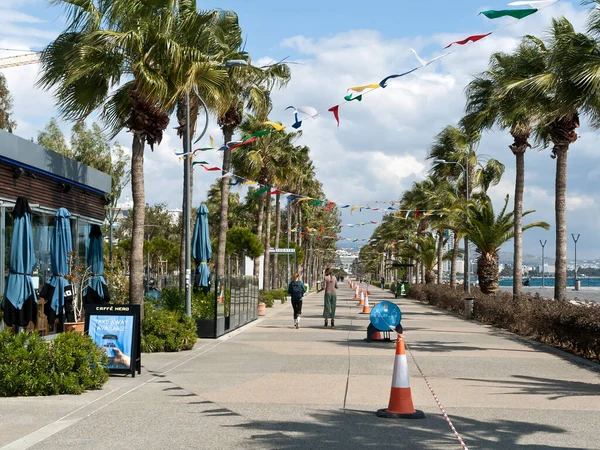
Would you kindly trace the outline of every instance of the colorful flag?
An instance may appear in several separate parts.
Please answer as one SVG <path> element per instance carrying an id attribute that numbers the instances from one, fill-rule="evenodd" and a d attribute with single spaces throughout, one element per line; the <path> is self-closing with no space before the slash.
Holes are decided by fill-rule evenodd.
<path id="1" fill-rule="evenodd" d="M 490 19 L 495 19 L 507 16 L 512 17 L 516 19 L 521 19 L 535 13 L 539 9 L 532 8 L 530 9 L 503 10 L 490 10 L 484 11 L 480 13 Z"/>
<path id="2" fill-rule="evenodd" d="M 467 44 L 469 42 L 476 42 L 492 34 L 492 32 L 488 32 L 490 33 L 480 35 L 476 35 L 470 36 L 462 40 L 452 42 L 444 48 L 448 48 L 454 44 L 463 45 Z"/>
<path id="3" fill-rule="evenodd" d="M 328 111 L 332 112 L 333 113 L 339 128 L 340 123 L 339 116 L 339 104 L 328 109 Z"/>

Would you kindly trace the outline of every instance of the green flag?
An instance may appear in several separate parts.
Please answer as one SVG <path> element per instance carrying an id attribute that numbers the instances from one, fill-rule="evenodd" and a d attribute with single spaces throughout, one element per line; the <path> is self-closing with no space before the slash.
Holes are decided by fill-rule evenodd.
<path id="1" fill-rule="evenodd" d="M 270 187 L 269 186 L 265 186 L 252 193 L 253 196 L 255 196 L 263 194 L 269 191 L 270 189 Z"/>
<path id="2" fill-rule="evenodd" d="M 351 101 L 356 100 L 360 102 L 361 100 L 362 102 L 362 94 L 357 96 L 353 98 L 352 97 L 353 94 L 351 93 L 346 96 L 343 98 L 347 101 Z"/>
<path id="3" fill-rule="evenodd" d="M 504 10 L 492 10 L 484 11 L 480 13 L 484 15 L 490 19 L 494 19 L 506 16 L 509 16 L 517 19 L 521 19 L 535 13 L 539 10 L 537 9 L 530 8 L 528 9 Z"/>

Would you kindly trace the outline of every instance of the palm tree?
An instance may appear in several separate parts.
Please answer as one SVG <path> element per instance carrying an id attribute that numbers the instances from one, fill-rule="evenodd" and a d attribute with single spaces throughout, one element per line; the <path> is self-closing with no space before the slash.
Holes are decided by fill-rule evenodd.
<path id="1" fill-rule="evenodd" d="M 253 143 L 236 149 L 232 156 L 232 163 L 235 173 L 245 178 L 255 179 L 265 186 L 274 186 L 278 180 L 279 168 L 285 164 L 286 152 L 292 146 L 292 142 L 299 133 L 287 133 L 283 131 L 274 131 L 270 134 L 262 137 Z M 271 224 L 272 210 L 271 195 L 267 192 L 261 195 L 263 206 L 259 206 L 258 229 L 258 235 L 261 239 L 262 229 L 262 221 L 263 207 L 266 222 L 264 243 L 265 249 L 263 271 L 265 290 L 270 289 L 270 275 L 269 252 L 271 237 Z M 246 120 L 240 125 L 240 129 L 244 134 L 249 135 L 262 129 L 262 119 L 248 115 Z"/>
<path id="2" fill-rule="evenodd" d="M 491 58 L 488 70 L 477 76 L 474 80 L 470 82 L 466 90 L 467 101 L 466 108 L 466 115 L 462 122 L 465 128 L 477 131 L 491 128 L 496 124 L 502 129 L 508 129 L 514 141 L 509 147 L 516 160 L 516 174 L 514 200 L 515 227 L 513 267 L 513 294 L 516 298 L 522 291 L 522 217 L 525 174 L 525 153 L 527 148 L 531 148 L 529 141 L 533 125 L 531 113 L 524 108 L 521 99 L 521 94 L 516 88 L 506 93 L 505 86 L 513 82 L 515 78 L 526 78 L 538 72 L 543 60 L 539 57 L 539 53 L 529 45 L 521 44 L 514 54 L 496 53 Z"/>
<path id="3" fill-rule="evenodd" d="M 460 127 L 448 126 L 437 135 L 434 142 L 430 148 L 427 158 L 435 161 L 442 160 L 453 164 L 434 164 L 429 174 L 436 179 L 446 179 L 458 189 L 463 190 L 465 197 L 471 197 L 475 190 L 486 192 L 490 187 L 499 183 L 505 168 L 498 160 L 491 158 L 484 163 L 482 158 L 476 151 L 481 135 L 472 129 L 466 129 L 462 123 Z M 455 273 L 456 263 L 455 259 L 459 253 L 459 235 L 455 230 L 454 239 L 453 260 L 452 264 Z M 464 264 L 465 280 L 466 278 L 467 264 Z M 464 166 L 468 162 L 468 168 Z M 468 169 L 466 175 L 464 169 Z"/>
<path id="4" fill-rule="evenodd" d="M 222 94 L 218 98 L 219 111 L 218 123 L 222 130 L 225 144 L 230 142 L 235 131 L 242 121 L 244 108 L 246 108 L 254 114 L 262 121 L 266 120 L 272 106 L 271 102 L 270 93 L 273 89 L 284 87 L 292 76 L 287 64 L 279 63 L 263 67 L 256 67 L 251 65 L 251 59 L 243 49 L 243 40 L 241 36 L 231 32 L 226 39 L 228 48 L 236 50 L 236 58 L 246 61 L 249 65 L 241 67 L 229 67 L 228 72 L 228 79 Z M 217 276 L 220 278 L 224 276 L 227 227 L 229 184 L 229 176 L 223 176 L 221 183 L 221 196 L 220 226 L 218 240 L 217 263 Z M 223 175 L 229 172 L 231 164 L 231 151 L 227 149 L 223 153 Z"/>
<path id="5" fill-rule="evenodd" d="M 435 279 L 435 274 L 434 269 L 438 261 L 438 247 L 436 238 L 432 234 L 427 232 L 417 237 L 412 245 L 404 245 L 401 251 L 401 256 L 409 257 L 419 261 L 423 268 L 425 283 L 430 284 L 434 283 Z"/>
<path id="6" fill-rule="evenodd" d="M 557 161 L 555 185 L 556 255 L 555 289 L 554 296 L 556 300 L 566 300 L 566 252 L 567 248 L 566 209 L 567 157 L 570 146 L 578 139 L 576 131 L 580 123 L 580 113 L 590 118 L 594 127 L 600 126 L 600 92 L 597 88 L 600 84 L 600 46 L 597 40 L 600 21 L 600 15 L 596 8 L 591 10 L 588 28 L 591 35 L 576 32 L 570 22 L 563 17 L 552 20 L 547 44 L 532 36 L 525 37 L 520 46 L 526 46 L 538 61 L 537 70 L 528 77 L 516 77 L 504 86 L 507 94 L 518 93 L 522 107 L 531 114 L 533 122 L 537 124 L 534 130 L 537 139 L 544 145 L 554 144 L 551 157 Z"/>
<path id="7" fill-rule="evenodd" d="M 145 200 L 143 170 L 145 144 L 153 145 L 161 142 L 163 133 L 169 121 L 169 113 L 174 109 L 177 99 L 192 86 L 198 86 L 205 90 L 215 90 L 224 80 L 227 74 L 213 66 L 211 58 L 194 49 L 189 49 L 180 40 L 181 32 L 178 17 L 178 3 L 174 0 L 116 0 L 112 2 L 73 2 L 66 0 L 56 0 L 66 8 L 70 22 L 62 33 L 44 49 L 41 58 L 41 77 L 38 84 L 46 89 L 53 89 L 61 113 L 66 119 L 77 121 L 85 118 L 97 109 L 101 109 L 102 117 L 114 136 L 125 127 L 133 134 L 131 172 L 132 194 L 134 203 L 130 276 L 130 298 L 133 303 L 143 304 L 143 253 Z M 182 68 L 195 67 L 193 73 L 183 73 Z"/>
<path id="8" fill-rule="evenodd" d="M 497 291 L 499 274 L 498 265 L 498 254 L 500 247 L 514 237 L 514 212 L 506 213 L 509 197 L 506 196 L 504 207 L 496 217 L 491 200 L 487 195 L 483 194 L 468 204 L 465 210 L 467 221 L 461 223 L 460 229 L 476 247 L 476 251 L 479 255 L 477 262 L 477 270 L 479 286 L 483 293 L 492 294 Z M 542 222 L 536 222 L 523 226 L 522 231 L 536 227 L 548 230 L 549 224 Z M 523 212 L 524 217 L 536 211 L 531 210 Z"/>

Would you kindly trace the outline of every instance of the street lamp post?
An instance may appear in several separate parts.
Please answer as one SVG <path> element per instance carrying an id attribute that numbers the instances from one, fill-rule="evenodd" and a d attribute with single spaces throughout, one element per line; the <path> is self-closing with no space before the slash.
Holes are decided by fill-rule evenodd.
<path id="1" fill-rule="evenodd" d="M 470 293 L 470 261 L 469 242 L 468 237 L 465 236 L 464 241 L 464 262 L 466 267 L 463 268 L 464 276 L 464 289 L 466 293 Z M 462 168 L 465 176 L 465 198 L 468 203 L 470 198 L 469 191 L 469 176 L 468 172 L 469 164 L 469 154 L 467 153 L 465 157 L 465 166 L 458 162 L 447 161 L 442 159 L 438 159 L 434 160 L 434 163 L 443 164 L 457 165 Z"/>
<path id="2" fill-rule="evenodd" d="M 571 233 L 575 246 L 575 259 L 574 266 L 575 264 L 574 271 L 574 284 L 575 290 L 579 290 L 577 288 L 577 243 L 580 237 L 580 234 L 575 234 Z"/>
<path id="3" fill-rule="evenodd" d="M 544 240 L 543 243 L 541 239 L 539 242 L 540 242 L 542 249 L 542 287 L 546 286 L 545 285 L 545 262 L 544 249 L 547 242 L 547 240 Z"/>

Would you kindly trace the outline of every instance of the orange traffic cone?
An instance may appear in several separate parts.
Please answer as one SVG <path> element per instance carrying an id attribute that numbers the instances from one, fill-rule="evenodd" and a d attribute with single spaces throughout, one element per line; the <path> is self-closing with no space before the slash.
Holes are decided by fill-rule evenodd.
<path id="1" fill-rule="evenodd" d="M 370 308 L 369 303 L 368 295 L 369 294 L 365 295 L 365 299 L 363 307 L 363 312 L 362 310 L 361 314 L 370 314 L 371 310 L 371 306 Z"/>
<path id="2" fill-rule="evenodd" d="M 358 287 L 356 287 L 355 292 L 354 299 L 358 299 L 359 298 L 358 291 L 359 293 L 358 288 Z"/>
<path id="3" fill-rule="evenodd" d="M 224 303 L 225 297 L 225 291 L 223 286 L 221 290 L 220 289 L 220 294 L 218 299 L 218 303 Z"/>
<path id="4" fill-rule="evenodd" d="M 421 411 L 414 408 L 410 386 L 408 366 L 403 337 L 399 333 L 397 342 L 391 390 L 389 404 L 387 409 L 381 409 L 377 411 L 377 417 L 392 418 L 417 419 L 425 418 L 425 414 Z"/>
<path id="5" fill-rule="evenodd" d="M 364 304 L 364 294 L 362 291 L 360 294 L 359 306 L 363 306 Z"/>

